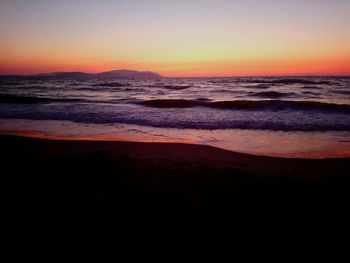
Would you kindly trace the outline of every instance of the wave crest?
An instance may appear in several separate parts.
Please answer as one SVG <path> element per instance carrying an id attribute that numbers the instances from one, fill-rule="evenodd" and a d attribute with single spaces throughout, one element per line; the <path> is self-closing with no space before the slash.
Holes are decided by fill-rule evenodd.
<path id="1" fill-rule="evenodd" d="M 206 107 L 222 109 L 245 110 L 259 110 L 263 109 L 268 110 L 284 110 L 288 109 L 299 110 L 313 110 L 324 111 L 337 112 L 350 113 L 350 105 L 342 104 L 337 104 L 320 102 L 312 101 L 302 101 L 280 100 L 259 100 L 255 101 L 251 100 L 218 101 L 213 102 L 193 100 L 177 99 L 157 99 L 153 100 L 149 100 L 138 103 L 145 106 L 160 108 L 187 108 L 199 106 Z"/>

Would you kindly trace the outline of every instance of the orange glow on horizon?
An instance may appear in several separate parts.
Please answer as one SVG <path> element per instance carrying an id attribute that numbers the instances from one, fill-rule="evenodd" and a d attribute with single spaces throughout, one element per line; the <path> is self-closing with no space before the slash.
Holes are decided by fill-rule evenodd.
<path id="1" fill-rule="evenodd" d="M 128 69 L 144 71 L 153 71 L 160 74 L 164 77 L 228 77 L 251 76 L 332 76 L 350 76 L 350 57 L 348 58 L 327 58 L 290 60 L 284 59 L 272 61 L 255 60 L 239 61 L 225 61 L 221 62 L 217 61 L 212 61 L 178 63 L 174 64 L 151 64 L 119 63 L 79 64 L 78 61 L 72 62 L 57 63 L 41 62 L 40 61 L 26 64 L 8 62 L 0 65 L 0 74 L 10 74 L 27 75 L 41 73 L 78 71 L 92 73 L 121 69 Z"/>

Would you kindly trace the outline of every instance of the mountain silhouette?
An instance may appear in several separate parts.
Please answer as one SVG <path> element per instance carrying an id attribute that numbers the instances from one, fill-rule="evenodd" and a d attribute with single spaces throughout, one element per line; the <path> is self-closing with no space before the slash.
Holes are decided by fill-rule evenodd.
<path id="1" fill-rule="evenodd" d="M 157 73 L 148 71 L 124 70 L 114 70 L 98 73 L 73 72 L 61 72 L 43 73 L 31 75 L 4 75 L 0 77 L 5 78 L 11 78 L 15 77 L 24 78 L 32 78 L 65 79 L 77 79 L 100 78 L 132 78 L 136 79 L 155 78 L 162 78 L 162 76 Z"/>

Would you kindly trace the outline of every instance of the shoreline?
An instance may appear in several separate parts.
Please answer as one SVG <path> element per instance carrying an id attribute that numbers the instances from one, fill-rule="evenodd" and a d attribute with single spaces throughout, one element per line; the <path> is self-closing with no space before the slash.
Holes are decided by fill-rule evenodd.
<path id="1" fill-rule="evenodd" d="M 314 152 L 310 152 L 294 154 L 265 153 L 261 153 L 241 152 L 223 148 L 219 146 L 205 144 L 192 140 L 179 140 L 167 138 L 168 139 L 159 139 L 133 138 L 130 140 L 124 137 L 112 136 L 95 135 L 91 136 L 71 135 L 53 135 L 42 131 L 36 130 L 8 130 L 0 129 L 0 136 L 15 136 L 27 138 L 50 140 L 77 141 L 102 141 L 109 142 L 152 143 L 165 143 L 163 144 L 172 143 L 194 145 L 199 145 L 207 147 L 215 148 L 229 152 L 233 153 L 240 154 L 248 155 L 258 157 L 265 157 L 287 159 L 299 159 L 316 160 L 339 159 L 346 159 L 350 158 L 350 149 L 341 151 L 338 153 Z"/>
<path id="2" fill-rule="evenodd" d="M 248 167 L 258 172 L 262 172 L 258 169 L 269 170 L 274 170 L 277 172 L 284 172 L 291 171 L 301 173 L 306 166 L 316 165 L 313 169 L 315 173 L 320 172 L 328 165 L 333 163 L 340 166 L 330 168 L 338 170 L 344 168 L 350 163 L 350 157 L 317 159 L 311 158 L 286 158 L 282 157 L 258 155 L 236 152 L 212 146 L 192 143 L 175 142 L 167 141 L 136 141 L 108 140 L 110 138 L 82 137 L 60 136 L 55 136 L 45 135 L 41 132 L 33 132 L 29 134 L 20 132 L 18 133 L 4 134 L 0 133 L 0 142 L 2 146 L 9 147 L 13 144 L 16 146 L 27 146 L 23 150 L 23 158 L 26 158 L 26 154 L 31 158 L 35 158 L 44 156 L 48 159 L 69 154 L 79 154 L 99 152 L 103 152 L 108 153 L 110 159 L 117 158 L 121 156 L 127 156 L 138 159 L 147 159 L 153 161 L 157 161 L 161 159 L 170 161 L 185 160 L 190 162 L 199 160 L 211 165 L 216 162 L 222 165 L 232 167 Z"/>

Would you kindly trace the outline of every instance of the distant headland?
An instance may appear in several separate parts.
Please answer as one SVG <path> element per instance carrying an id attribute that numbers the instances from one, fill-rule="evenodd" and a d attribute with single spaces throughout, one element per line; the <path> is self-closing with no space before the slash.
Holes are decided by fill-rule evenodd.
<path id="1" fill-rule="evenodd" d="M 12 78 L 16 77 L 21 78 L 36 78 L 59 79 L 78 79 L 101 78 L 134 78 L 138 79 L 155 78 L 163 78 L 160 74 L 153 72 L 147 71 L 125 70 L 114 70 L 110 71 L 107 71 L 99 73 L 74 72 L 62 72 L 42 73 L 31 75 L 0 75 L 0 78 Z"/>

